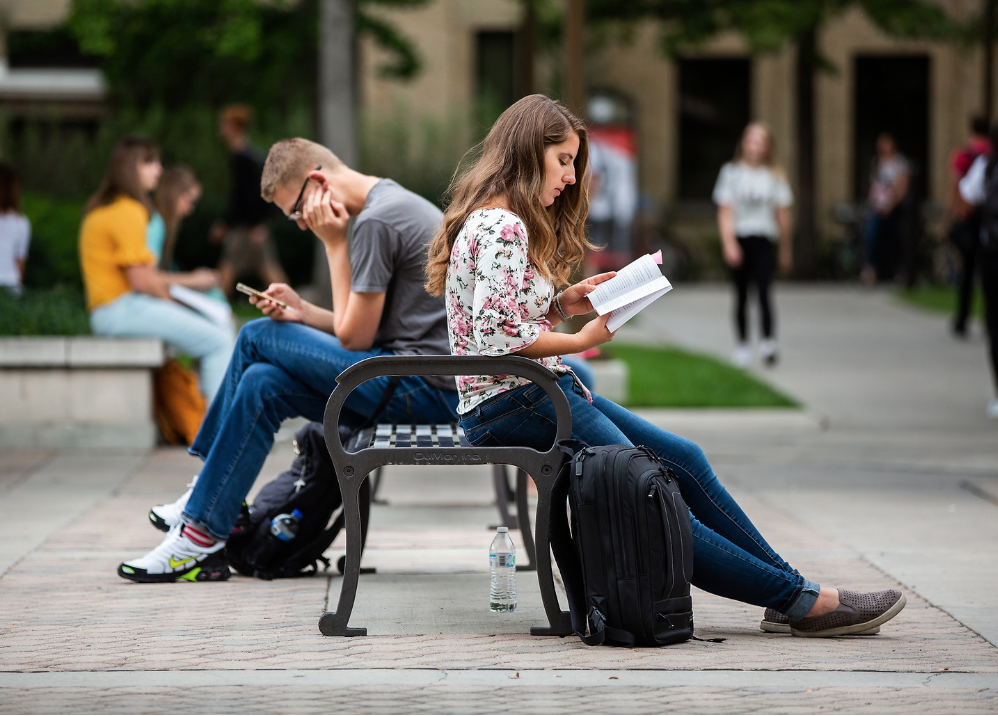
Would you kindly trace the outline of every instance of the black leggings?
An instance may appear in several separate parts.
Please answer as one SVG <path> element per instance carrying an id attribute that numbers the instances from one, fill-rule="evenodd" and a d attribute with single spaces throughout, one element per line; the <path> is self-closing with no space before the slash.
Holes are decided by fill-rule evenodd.
<path id="1" fill-rule="evenodd" d="M 749 285 L 754 283 L 758 291 L 763 339 L 768 339 L 774 336 L 774 314 L 770 298 L 770 291 L 775 265 L 775 255 L 774 242 L 767 237 L 761 236 L 737 237 L 743 253 L 743 260 L 739 267 L 730 270 L 736 291 L 735 320 L 739 342 L 745 343 L 748 339 L 747 312 L 747 304 Z"/>
<path id="2" fill-rule="evenodd" d="M 996 394 L 998 394 L 998 248 L 982 248 L 978 256 L 985 306 L 985 319 L 988 333 L 990 356 Z"/>

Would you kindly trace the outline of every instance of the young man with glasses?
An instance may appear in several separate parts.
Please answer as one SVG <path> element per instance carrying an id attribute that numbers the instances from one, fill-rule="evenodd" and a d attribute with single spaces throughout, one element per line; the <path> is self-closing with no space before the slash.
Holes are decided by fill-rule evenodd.
<path id="1" fill-rule="evenodd" d="M 169 533 L 160 545 L 144 556 L 119 565 L 119 576 L 137 582 L 216 581 L 230 577 L 222 547 L 271 448 L 282 420 L 296 415 L 321 422 L 326 401 L 340 372 L 360 359 L 383 354 L 449 354 L 444 301 L 428 295 L 423 288 L 426 247 L 443 218 L 438 208 L 390 180 L 364 175 L 346 166 L 327 148 L 304 139 L 287 139 L 272 146 L 263 171 L 260 191 L 303 230 L 310 229 L 323 244 L 329 261 L 334 310 L 329 311 L 304 300 L 286 284 L 271 284 L 264 293 L 282 304 L 259 298 L 249 299 L 269 317 L 247 323 L 241 331 L 223 383 L 189 452 L 206 461 L 191 488 L 177 502 L 152 508 L 149 517 L 155 526 Z M 453 377 L 402 377 L 379 419 L 408 423 L 435 423 L 456 421 L 457 394 Z M 353 392 L 345 405 L 344 418 L 359 424 L 373 416 L 386 392 L 389 378 L 371 379 Z M 354 217 L 353 237 L 347 242 L 347 224 Z"/>

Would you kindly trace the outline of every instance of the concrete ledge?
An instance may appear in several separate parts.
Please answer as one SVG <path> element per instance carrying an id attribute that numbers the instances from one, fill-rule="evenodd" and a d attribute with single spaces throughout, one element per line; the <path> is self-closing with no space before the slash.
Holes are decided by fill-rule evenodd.
<path id="1" fill-rule="evenodd" d="M 21 448 L 81 448 L 150 449 L 156 445 L 158 432 L 153 414 L 153 370 L 164 363 L 164 346 L 160 340 L 81 337 L 0 338 L 0 449 Z"/>
<path id="2" fill-rule="evenodd" d="M 0 368 L 93 367 L 109 368 L 120 367 L 153 368 L 161 366 L 165 359 L 163 342 L 157 339 L 127 338 L 106 338 L 87 336 L 72 337 L 0 337 Z"/>
<path id="3" fill-rule="evenodd" d="M 629 376 L 627 364 L 619 360 L 592 360 L 587 363 L 594 375 L 596 393 L 618 404 L 624 404 L 628 399 L 628 380 Z"/>
<path id="4" fill-rule="evenodd" d="M 40 425 L 0 425 L 0 450 L 38 449 L 43 450 L 112 450 L 116 452 L 147 452 L 158 444 L 158 428 L 153 421 L 145 421 L 140 424 L 81 425 L 68 423 Z"/>

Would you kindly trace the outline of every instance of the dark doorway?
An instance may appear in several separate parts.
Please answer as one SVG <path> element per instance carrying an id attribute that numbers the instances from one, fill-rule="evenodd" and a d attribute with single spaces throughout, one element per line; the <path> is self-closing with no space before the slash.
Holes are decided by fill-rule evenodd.
<path id="1" fill-rule="evenodd" d="M 486 126 L 490 125 L 499 115 L 517 99 L 517 62 L 515 33 L 511 31 L 482 31 L 476 35 L 476 97 L 479 120 Z"/>
<path id="2" fill-rule="evenodd" d="M 911 163 L 913 196 L 916 201 L 926 198 L 930 167 L 928 162 L 929 112 L 929 58 L 925 55 L 901 56 L 859 56 L 855 57 L 854 196 L 857 201 L 865 200 L 869 191 L 871 163 L 875 155 L 876 138 L 882 132 L 889 132 L 894 136 L 898 149 Z"/>
<path id="3" fill-rule="evenodd" d="M 679 78 L 679 162 L 678 195 L 681 200 L 709 200 L 721 166 L 732 158 L 741 133 L 751 118 L 751 62 L 746 58 L 682 59 L 678 60 Z"/>

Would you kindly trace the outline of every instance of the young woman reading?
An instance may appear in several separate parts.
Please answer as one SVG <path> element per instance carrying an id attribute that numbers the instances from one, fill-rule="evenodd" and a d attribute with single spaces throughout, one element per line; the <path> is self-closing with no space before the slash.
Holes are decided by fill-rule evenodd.
<path id="1" fill-rule="evenodd" d="M 650 447 L 675 471 L 692 516 L 694 543 L 694 585 L 709 592 L 766 608 L 764 631 L 789 631 L 797 636 L 830 636 L 871 632 L 900 612 L 906 600 L 896 589 L 863 594 L 821 586 L 803 577 L 776 553 L 717 479 L 701 449 L 693 443 L 659 428 L 581 386 L 559 357 L 611 341 L 604 316 L 594 319 L 577 334 L 551 332 L 550 328 L 568 317 L 592 311 L 587 293 L 614 274 L 598 275 L 555 293 L 555 286 L 565 286 L 572 269 L 582 261 L 587 244 L 583 229 L 586 212 L 587 132 L 584 124 L 559 104 L 540 94 L 520 99 L 498 119 L 481 146 L 480 158 L 454 180 L 442 227 L 429 248 L 427 289 L 433 294 L 445 294 L 451 350 L 455 355 L 520 355 L 537 360 L 557 373 L 573 414 L 573 437 L 592 445 L 641 444 Z M 460 421 L 471 443 L 478 445 L 522 445 L 547 450 L 555 437 L 555 415 L 549 400 L 538 386 L 512 376 L 462 376 L 458 378 Z"/>

